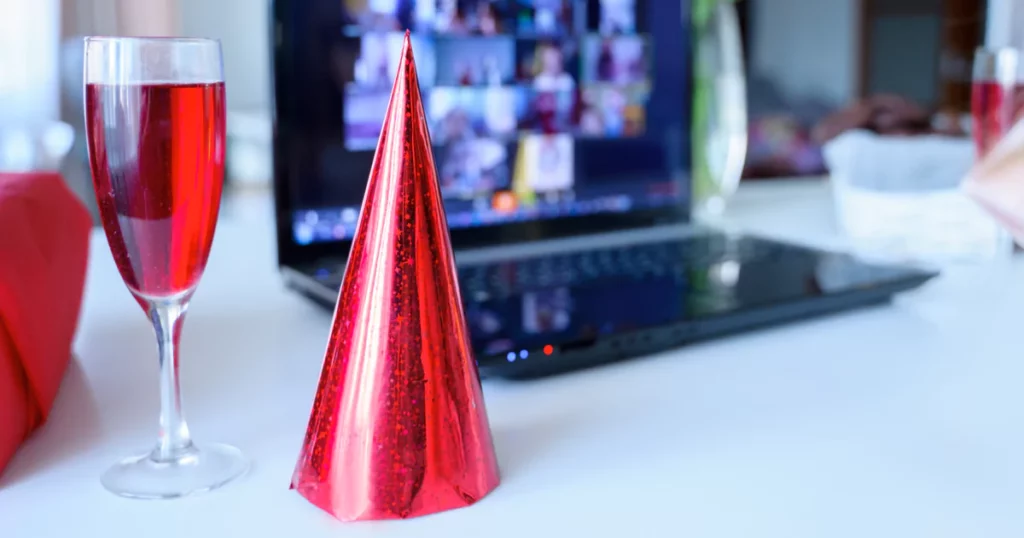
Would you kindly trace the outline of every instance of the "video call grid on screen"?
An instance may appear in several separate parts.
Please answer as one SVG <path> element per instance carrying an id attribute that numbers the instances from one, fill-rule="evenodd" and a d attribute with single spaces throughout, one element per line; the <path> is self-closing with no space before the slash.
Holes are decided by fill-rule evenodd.
<path id="1" fill-rule="evenodd" d="M 650 49 L 646 34 L 637 30 L 637 0 L 606 0 L 595 2 L 564 0 L 372 0 L 346 3 L 355 21 L 343 31 L 359 44 L 351 82 L 345 85 L 345 147 L 351 151 L 372 151 L 377 143 L 403 39 L 402 28 L 410 28 L 419 79 L 436 154 L 442 191 L 446 198 L 472 199 L 510 188 L 517 175 L 527 184 L 523 187 L 540 194 L 563 193 L 572 189 L 575 177 L 573 167 L 575 139 L 582 137 L 603 138 L 635 137 L 643 134 L 647 100 L 650 92 Z"/>
<path id="2" fill-rule="evenodd" d="M 624 211 L 656 198 L 671 199 L 683 195 L 674 191 L 672 171 L 689 167 L 684 103 L 688 47 L 688 21 L 679 2 L 664 4 L 650 0 L 341 0 L 341 24 L 329 58 L 331 78 L 339 94 L 339 146 L 325 147 L 315 159 L 322 163 L 319 175 L 324 183 L 370 160 L 378 140 L 398 62 L 405 29 L 409 29 L 442 192 L 453 228 L 501 222 L 501 215 L 531 215 L 546 218 L 588 213 L 587 198 L 600 198 L 601 210 Z M 351 233 L 352 208 L 358 208 L 365 180 L 336 188 L 321 184 L 298 193 L 299 207 L 336 209 L 347 217 L 335 239 L 343 239 Z M 296 214 L 296 222 L 308 228 L 310 214 Z M 331 219 L 319 218 L 321 228 Z M 300 242 L 311 240 L 308 230 Z"/>

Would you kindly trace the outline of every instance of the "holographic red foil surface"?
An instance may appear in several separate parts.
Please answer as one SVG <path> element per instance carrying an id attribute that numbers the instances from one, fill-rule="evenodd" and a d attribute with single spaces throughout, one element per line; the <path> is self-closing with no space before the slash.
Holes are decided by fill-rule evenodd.
<path id="1" fill-rule="evenodd" d="M 291 486 L 318 507 L 345 521 L 409 518 L 473 504 L 499 485 L 499 473 L 458 287 L 454 261 L 409 39 L 407 32 L 399 68 L 390 99 L 334 317 L 322 373 L 302 450 Z"/>

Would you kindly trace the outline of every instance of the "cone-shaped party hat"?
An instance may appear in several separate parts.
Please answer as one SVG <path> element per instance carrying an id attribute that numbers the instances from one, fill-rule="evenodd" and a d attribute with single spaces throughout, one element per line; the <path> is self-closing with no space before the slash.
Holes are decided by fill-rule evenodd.
<path id="1" fill-rule="evenodd" d="M 344 521 L 415 517 L 472 504 L 498 486 L 499 475 L 475 362 L 471 351 L 450 242 L 408 32 L 373 163 L 359 221 L 336 308 L 322 372 L 302 451 L 291 486 L 315 505 Z"/>

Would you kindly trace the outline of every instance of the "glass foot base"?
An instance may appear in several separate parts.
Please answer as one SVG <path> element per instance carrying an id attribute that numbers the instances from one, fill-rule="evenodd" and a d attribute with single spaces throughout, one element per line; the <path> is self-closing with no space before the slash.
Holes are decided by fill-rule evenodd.
<path id="1" fill-rule="evenodd" d="M 722 220 L 726 207 L 726 197 L 715 195 L 699 201 L 693 205 L 693 215 L 696 220 L 703 223 L 709 223 L 713 224 Z"/>
<path id="2" fill-rule="evenodd" d="M 102 485 L 111 492 L 124 497 L 140 499 L 170 499 L 207 492 L 222 486 L 244 474 L 249 468 L 248 461 L 239 450 L 229 445 L 211 444 L 189 447 L 178 457 L 168 460 L 157 460 L 152 453 L 123 460 L 108 470 L 101 478 Z"/>

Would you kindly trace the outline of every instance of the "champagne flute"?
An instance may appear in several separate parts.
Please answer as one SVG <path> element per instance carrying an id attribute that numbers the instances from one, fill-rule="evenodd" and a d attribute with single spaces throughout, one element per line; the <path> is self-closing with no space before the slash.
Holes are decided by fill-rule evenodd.
<path id="1" fill-rule="evenodd" d="M 712 4 L 706 20 L 699 24 L 696 55 L 695 76 L 694 144 L 695 172 L 693 189 L 695 215 L 698 219 L 711 222 L 719 220 L 729 199 L 738 189 L 745 163 L 747 146 L 747 115 L 746 82 L 740 25 L 735 6 L 729 0 L 709 0 Z"/>
<path id="2" fill-rule="evenodd" d="M 973 73 L 972 98 L 972 131 L 978 157 L 983 157 L 1009 130 L 1020 117 L 1021 108 L 1024 104 L 1021 93 L 1024 93 L 1024 80 L 1020 77 L 1022 65 L 1020 50 L 1010 47 L 992 49 L 980 48 L 976 51 Z"/>
<path id="3" fill-rule="evenodd" d="M 178 345 L 184 317 L 208 258 L 218 216 L 223 178 L 225 146 L 225 95 L 220 43 L 208 39 L 90 37 L 85 40 L 85 111 L 89 158 L 101 219 L 116 265 L 128 288 L 151 321 L 157 337 L 160 377 L 160 418 L 158 443 L 149 453 L 123 460 L 102 475 L 102 484 L 113 493 L 133 498 L 172 498 L 212 490 L 244 474 L 249 464 L 238 449 L 222 444 L 194 445 L 183 415 L 178 376 Z"/>

